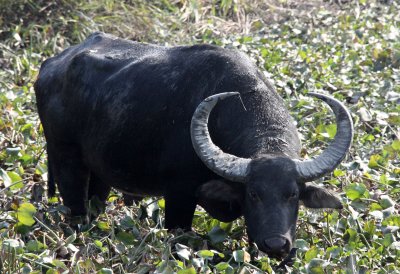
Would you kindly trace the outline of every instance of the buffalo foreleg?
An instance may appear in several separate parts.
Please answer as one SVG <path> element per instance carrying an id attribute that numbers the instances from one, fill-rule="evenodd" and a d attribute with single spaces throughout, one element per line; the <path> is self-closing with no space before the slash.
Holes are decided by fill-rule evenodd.
<path id="1" fill-rule="evenodd" d="M 181 189 L 169 189 L 169 190 L 165 197 L 165 228 L 169 229 L 180 228 L 187 230 L 191 230 L 192 221 L 197 202 L 194 193 L 192 194 L 186 192 Z"/>
<path id="2" fill-rule="evenodd" d="M 85 223 L 88 221 L 87 216 L 87 209 L 86 205 L 88 196 L 89 176 L 89 171 L 83 162 L 80 151 L 77 147 L 70 145 L 66 146 L 61 146 L 51 147 L 48 153 L 51 153 L 52 165 L 54 174 L 54 178 L 57 184 L 61 196 L 63 200 L 64 205 L 70 209 L 71 213 L 71 224 L 80 223 Z"/>
<path id="3" fill-rule="evenodd" d="M 90 176 L 88 193 L 89 205 L 90 215 L 94 217 L 96 217 L 105 210 L 105 202 L 108 196 L 111 189 L 109 185 L 102 181 L 93 173 L 91 173 Z"/>

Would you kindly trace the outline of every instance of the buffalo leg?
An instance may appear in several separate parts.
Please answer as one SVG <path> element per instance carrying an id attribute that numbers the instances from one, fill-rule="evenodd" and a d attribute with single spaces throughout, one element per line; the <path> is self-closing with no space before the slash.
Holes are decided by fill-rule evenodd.
<path id="1" fill-rule="evenodd" d="M 87 222 L 87 210 L 86 205 L 88 193 L 89 177 L 89 171 L 83 162 L 81 156 L 79 149 L 73 146 L 62 146 L 52 150 L 51 152 L 56 151 L 56 153 L 52 153 L 51 160 L 52 158 L 52 165 L 54 174 L 54 178 L 57 184 L 61 196 L 63 200 L 64 205 L 68 207 L 71 211 L 72 222 L 82 220 L 83 222 Z"/>
<path id="2" fill-rule="evenodd" d="M 88 193 L 88 197 L 90 202 L 90 213 L 95 217 L 96 217 L 105 210 L 105 202 L 108 196 L 111 189 L 111 187 L 107 184 L 101 181 L 95 174 L 91 173 L 90 176 Z"/>
<path id="3" fill-rule="evenodd" d="M 125 205 L 130 206 L 134 205 L 135 203 L 139 203 L 143 198 L 142 196 L 136 195 L 131 194 L 123 193 L 123 198 Z"/>
<path id="4" fill-rule="evenodd" d="M 47 148 L 48 162 L 47 164 L 48 168 L 48 184 L 47 182 L 48 190 L 48 196 L 49 198 L 54 196 L 56 191 L 55 186 L 54 172 L 53 162 L 52 158 L 52 154 L 49 148 Z"/>
<path id="5" fill-rule="evenodd" d="M 100 201 L 105 202 L 108 196 L 111 189 L 111 187 L 107 184 L 101 181 L 97 176 L 92 173 L 90 175 L 89 186 L 88 195 L 89 199 L 93 198 L 95 195 Z"/>
<path id="6" fill-rule="evenodd" d="M 179 191 L 172 191 L 165 196 L 165 228 L 169 229 L 180 228 L 187 230 L 191 230 L 192 221 L 197 202 L 196 201 L 195 195 L 191 195 L 187 193 L 182 193 Z"/>

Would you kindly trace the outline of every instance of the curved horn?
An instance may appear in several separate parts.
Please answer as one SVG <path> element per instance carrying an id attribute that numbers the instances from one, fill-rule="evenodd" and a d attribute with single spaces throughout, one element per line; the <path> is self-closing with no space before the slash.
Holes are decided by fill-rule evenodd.
<path id="1" fill-rule="evenodd" d="M 309 92 L 308 94 L 318 98 L 326 102 L 333 111 L 336 117 L 337 128 L 337 132 L 331 144 L 318 156 L 314 159 L 302 161 L 296 160 L 296 166 L 299 177 L 299 181 L 305 182 L 314 180 L 334 170 L 337 165 L 342 161 L 350 147 L 353 137 L 353 123 L 350 114 L 346 108 L 342 103 L 335 99 L 326 95 Z"/>
<path id="2" fill-rule="evenodd" d="M 191 138 L 194 149 L 199 157 L 205 164 L 210 169 L 217 174 L 229 180 L 237 182 L 245 182 L 248 170 L 248 166 L 251 160 L 249 159 L 241 158 L 224 152 L 212 142 L 208 128 L 208 122 L 209 116 L 213 108 L 219 101 L 232 96 L 239 95 L 239 92 L 226 92 L 224 93 L 216 94 L 209 97 L 202 101 L 196 109 L 192 117 L 191 124 Z"/>

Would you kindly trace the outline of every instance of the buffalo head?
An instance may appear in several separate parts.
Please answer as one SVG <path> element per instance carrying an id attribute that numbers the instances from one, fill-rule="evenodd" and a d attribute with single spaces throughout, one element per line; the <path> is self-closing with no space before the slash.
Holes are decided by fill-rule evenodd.
<path id="1" fill-rule="evenodd" d="M 208 129 L 208 119 L 211 111 L 218 101 L 234 95 L 240 95 L 236 92 L 228 92 L 214 95 L 207 98 L 198 106 L 192 118 L 191 133 L 193 146 L 198 156 L 211 170 L 226 180 L 210 181 L 200 187 L 198 191 L 199 203 L 214 217 L 223 221 L 231 221 L 244 214 L 249 238 L 256 243 L 260 250 L 273 257 L 282 257 L 290 251 L 295 237 L 295 230 L 300 200 L 306 207 L 315 208 L 342 208 L 340 200 L 332 193 L 314 184 L 308 182 L 321 177 L 325 174 L 331 172 L 342 161 L 352 142 L 353 127 L 350 115 L 344 106 L 336 99 L 320 94 L 313 93 L 309 94 L 325 101 L 335 113 L 337 125 L 337 133 L 332 143 L 319 156 L 314 159 L 302 161 L 297 159 L 292 159 L 282 154 L 270 154 L 251 159 L 241 158 L 224 152 L 211 141 Z"/>

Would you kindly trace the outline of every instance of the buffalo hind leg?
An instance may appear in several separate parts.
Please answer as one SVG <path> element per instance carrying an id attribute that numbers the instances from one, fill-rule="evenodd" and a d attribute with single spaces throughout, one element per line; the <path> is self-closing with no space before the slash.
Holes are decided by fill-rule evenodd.
<path id="1" fill-rule="evenodd" d="M 111 189 L 111 187 L 107 184 L 102 181 L 93 173 L 91 173 L 90 176 L 88 194 L 90 215 L 94 217 L 97 217 L 101 212 L 102 214 L 105 210 L 105 203 Z"/>
<path id="2" fill-rule="evenodd" d="M 89 179 L 89 171 L 83 162 L 80 151 L 76 146 L 69 145 L 67 146 L 63 145 L 51 150 L 51 164 L 54 177 L 64 204 L 66 206 L 71 210 L 71 225 L 84 224 L 88 223 L 87 208 L 87 202 Z M 56 153 L 52 153 L 52 152 L 56 151 Z"/>
<path id="3" fill-rule="evenodd" d="M 184 193 L 178 190 L 175 191 L 171 189 L 171 191 L 165 195 L 165 228 L 170 229 L 180 228 L 184 230 L 191 231 L 192 221 L 197 202 L 194 194 Z"/>
<path id="4" fill-rule="evenodd" d="M 47 158 L 48 176 L 47 181 L 48 193 L 48 197 L 55 197 L 56 187 L 54 176 L 54 169 L 53 165 L 52 154 L 49 148 L 47 146 Z"/>
<path id="5" fill-rule="evenodd" d="M 123 198 L 125 205 L 130 206 L 137 204 L 141 202 L 143 198 L 142 196 L 133 194 L 123 193 Z"/>

